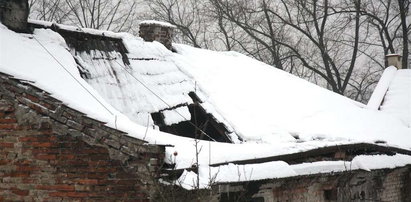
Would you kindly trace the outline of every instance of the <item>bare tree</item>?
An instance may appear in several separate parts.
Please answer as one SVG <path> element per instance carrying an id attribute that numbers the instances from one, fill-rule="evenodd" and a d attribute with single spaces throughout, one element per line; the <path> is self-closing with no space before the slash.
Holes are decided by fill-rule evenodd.
<path id="1" fill-rule="evenodd" d="M 338 9 L 338 5 L 332 5 L 328 0 L 320 1 L 314 0 L 310 1 L 296 0 L 282 0 L 280 4 L 270 5 L 264 0 L 259 4 L 251 3 L 247 1 L 237 0 L 231 1 L 213 0 L 214 3 L 219 6 L 229 20 L 234 22 L 266 49 L 270 51 L 274 66 L 284 70 L 282 59 L 297 59 L 302 66 L 310 70 L 325 80 L 327 85 L 335 92 L 343 94 L 346 89 L 355 66 L 356 59 L 358 55 L 359 32 L 360 22 L 359 8 L 360 2 L 358 1 L 351 2 L 358 11 L 355 15 L 351 16 L 352 20 L 346 21 L 347 23 L 340 23 L 344 16 L 340 15 L 339 18 L 334 17 L 333 10 Z M 348 59 L 340 56 L 340 54 L 343 44 L 338 44 L 338 40 L 343 40 L 348 37 L 353 38 L 350 48 L 352 50 Z M 349 35 L 344 31 L 350 28 L 354 30 L 354 35 Z M 287 39 L 286 32 L 290 32 L 294 35 Z M 296 65 L 295 61 L 290 63 Z M 308 48 L 303 51 L 302 48 Z M 347 55 L 348 51 L 343 54 Z M 292 66 L 287 69 L 291 70 Z M 258 19 L 261 21 L 254 21 Z"/>
<path id="2" fill-rule="evenodd" d="M 71 12 L 69 8 L 65 5 L 64 0 L 30 0 L 29 5 L 31 13 L 31 18 L 34 18 L 40 20 L 49 21 L 53 21 L 58 23 L 62 23 L 69 19 L 70 14 Z"/>
<path id="3" fill-rule="evenodd" d="M 211 0 L 212 4 L 219 14 L 219 18 L 225 18 L 240 28 L 243 33 L 237 31 L 231 36 L 240 47 L 240 51 L 248 54 L 258 59 L 274 66 L 280 69 L 284 69 L 281 56 L 282 48 L 277 41 L 285 40 L 285 36 L 284 27 L 274 22 L 269 14 L 269 6 L 267 1 L 263 0 L 260 6 L 251 1 L 227 1 Z M 248 39 L 241 38 L 235 35 L 246 35 Z"/>
<path id="4" fill-rule="evenodd" d="M 391 0 L 363 0 L 360 10 L 360 15 L 367 18 L 368 24 L 363 26 L 370 26 L 370 32 L 378 33 L 378 38 L 374 38 L 371 35 L 372 40 L 365 41 L 360 43 L 368 44 L 372 46 L 379 46 L 383 48 L 383 54 L 386 55 L 392 53 L 402 52 L 403 56 L 403 68 L 405 68 L 408 60 L 408 37 L 410 30 L 410 26 L 407 22 L 406 17 L 409 11 L 410 0 L 398 0 L 398 2 Z M 356 11 L 349 8 L 344 9 L 338 12 L 354 12 Z M 386 60 L 382 68 L 387 67 L 387 62 Z"/>
<path id="5" fill-rule="evenodd" d="M 176 26 L 181 33 L 181 40 L 184 42 L 189 43 L 196 47 L 207 47 L 205 40 L 205 35 L 207 26 L 205 25 L 206 19 L 204 14 L 203 3 L 205 1 L 189 0 L 151 0 L 149 3 L 153 17 L 157 20 L 166 21 Z"/>
<path id="6" fill-rule="evenodd" d="M 410 0 L 283 0 L 277 1 L 257 0 L 153 0 L 136 2 L 138 0 L 30 0 L 30 5 L 32 9 L 32 17 L 43 20 L 99 29 L 136 32 L 136 24 L 143 14 L 150 18 L 169 22 L 178 27 L 177 40 L 198 47 L 219 50 L 234 50 L 248 55 L 275 67 L 284 70 L 322 86 L 360 101 L 365 102 L 381 71 L 388 65 L 383 56 L 390 53 L 402 53 L 403 57 L 402 65 L 404 69 L 408 66 L 409 44 L 409 37 L 411 30 L 411 24 L 406 20 L 409 16 Z M 146 13 L 138 13 L 144 6 L 147 6 Z"/>
<path id="7" fill-rule="evenodd" d="M 49 21 L 54 21 L 61 23 L 69 24 L 87 28 L 110 30 L 117 31 L 129 31 L 133 29 L 137 20 L 137 1 L 131 0 L 31 0 L 30 7 L 31 5 L 32 17 L 37 19 Z"/>
<path id="8" fill-rule="evenodd" d="M 411 24 L 408 24 L 407 26 L 407 14 L 409 13 L 410 5 L 410 1 L 408 0 L 398 0 L 399 9 L 401 26 L 402 34 L 402 40 L 403 44 L 402 53 L 403 57 L 402 58 L 402 68 L 406 69 L 408 66 L 408 62 L 409 50 L 408 46 L 409 42 L 409 38 L 408 37 L 411 31 Z"/>

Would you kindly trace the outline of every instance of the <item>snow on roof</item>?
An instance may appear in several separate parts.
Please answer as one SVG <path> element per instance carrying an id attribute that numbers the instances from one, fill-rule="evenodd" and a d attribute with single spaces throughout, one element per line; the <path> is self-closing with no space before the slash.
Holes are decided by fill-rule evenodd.
<path id="1" fill-rule="evenodd" d="M 385 95 L 384 100 L 380 108 L 380 110 L 384 112 L 392 115 L 396 117 L 402 121 L 405 125 L 411 128 L 411 69 L 399 69 L 393 76 L 392 80 L 387 90 Z"/>
<path id="2" fill-rule="evenodd" d="M 179 54 L 175 58 L 176 62 L 181 64 L 196 80 L 201 87 L 208 93 L 210 100 L 240 136 L 245 140 L 272 143 L 318 140 L 318 142 L 339 140 L 373 142 L 379 140 L 408 149 L 411 149 L 411 129 L 406 125 L 396 118 L 380 112 L 366 109 L 349 99 L 265 64 L 235 52 L 216 52 L 193 48 L 188 46 L 175 44 L 175 48 Z"/>
<path id="3" fill-rule="evenodd" d="M 235 182 L 244 182 L 269 179 L 274 179 L 307 175 L 323 173 L 328 173 L 349 172 L 357 170 L 363 170 L 367 171 L 386 168 L 402 167 L 411 164 L 411 156 L 405 155 L 397 154 L 393 156 L 385 155 L 361 155 L 356 157 L 350 161 L 324 161 L 291 165 L 288 164 L 282 161 L 278 161 L 258 164 L 239 165 L 231 164 L 210 168 L 205 166 L 199 168 L 199 187 L 206 188 L 210 185 L 210 179 L 212 179 L 211 184 L 217 184 Z M 197 187 L 197 174 L 191 171 L 184 171 L 180 178 L 174 183 L 178 184 L 187 189 L 193 189 Z"/>
<path id="4" fill-rule="evenodd" d="M 97 35 L 102 36 L 110 37 L 115 38 L 121 38 L 121 34 L 112 32 L 113 31 L 102 30 L 98 30 L 89 28 L 85 28 L 73 26 L 68 25 L 60 24 L 53 22 L 44 21 L 40 20 L 28 19 L 28 22 L 32 24 L 40 25 L 46 27 L 50 27 L 54 26 L 60 29 L 62 29 L 75 32 L 79 32 Z"/>
<path id="5" fill-rule="evenodd" d="M 166 60 L 172 54 L 159 43 L 145 43 L 141 40 L 137 39 L 132 40 L 133 36 L 125 36 L 126 46 L 130 53 L 128 56 L 131 64 L 127 67 L 123 62 L 121 54 L 114 51 L 108 53 L 96 50 L 76 52 L 77 58 L 82 61 L 91 76 L 86 81 L 95 89 L 112 105 L 118 110 L 122 112 L 134 121 L 142 125 L 153 125 L 153 121 L 149 113 L 155 112 L 182 104 L 193 102 L 188 94 L 189 92 L 194 91 L 194 81 L 181 72 L 176 65 Z M 145 84 L 149 89 L 142 85 L 139 81 Z M 160 96 L 163 100 L 161 100 L 156 96 Z M 150 90 L 155 92 L 157 94 L 153 94 Z"/>
<path id="6" fill-rule="evenodd" d="M 172 53 L 157 42 L 145 42 L 140 38 L 125 34 L 114 34 L 122 39 L 129 52 L 131 73 L 146 83 L 171 104 L 190 102 L 187 92 L 195 89 L 203 101 L 202 105 L 205 109 L 227 125 L 246 141 L 239 144 L 233 144 L 199 141 L 198 146 L 202 149 L 199 155 L 199 166 L 226 162 L 300 152 L 322 147 L 365 142 L 373 144 L 377 141 L 411 150 L 411 129 L 395 117 L 376 111 L 365 109 L 353 101 L 274 68 L 235 52 L 216 52 L 197 49 L 182 45 L 174 45 L 179 53 Z M 176 169 L 191 167 L 195 163 L 195 140 L 164 133 L 146 127 L 148 113 L 168 107 L 136 83 L 120 64 L 120 56 L 115 52 L 103 54 L 91 51 L 90 55 L 77 55 L 96 77 L 88 83 L 81 77 L 74 59 L 62 37 L 49 29 L 35 29 L 34 34 L 16 34 L 0 24 L 0 71 L 22 79 L 33 81 L 36 86 L 50 92 L 52 96 L 98 120 L 106 122 L 108 126 L 127 132 L 131 136 L 145 140 L 153 144 L 170 144 L 175 146 L 166 148 L 166 162 L 176 164 Z M 171 123 L 175 121 L 175 113 L 170 112 L 167 120 Z M 109 58 L 111 65 L 97 57 L 104 57 Z M 139 108 L 133 114 L 133 107 Z M 90 31 L 95 34 L 99 31 Z M 175 151 L 178 155 L 172 156 Z"/>
<path id="7" fill-rule="evenodd" d="M 385 69 L 382 75 L 367 104 L 367 108 L 374 110 L 379 110 L 380 107 L 391 82 L 394 78 L 397 72 L 397 68 L 393 66 L 390 66 Z"/>

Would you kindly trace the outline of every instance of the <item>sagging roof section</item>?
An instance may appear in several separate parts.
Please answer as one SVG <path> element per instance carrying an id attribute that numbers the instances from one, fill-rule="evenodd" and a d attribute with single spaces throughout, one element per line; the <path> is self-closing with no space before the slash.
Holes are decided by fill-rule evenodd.
<path id="1" fill-rule="evenodd" d="M 115 36 L 105 36 L 104 32 L 100 34 L 96 33 L 83 32 L 79 29 L 68 29 L 55 24 L 48 26 L 44 24 L 37 24 L 32 22 L 31 25 L 36 28 L 50 28 L 57 32 L 65 39 L 76 62 L 80 75 L 112 105 L 132 120 L 144 126 L 157 128 L 162 131 L 181 136 L 213 141 L 232 142 L 227 126 L 216 119 L 213 114 L 206 112 L 199 97 L 204 94 L 190 77 L 183 73 L 176 64 L 165 58 L 172 53 L 156 44 L 146 43 L 125 44 L 121 35 Z M 132 53 L 127 49 L 133 49 Z"/>
<path id="2" fill-rule="evenodd" d="M 383 155 L 381 154 L 389 155 L 402 154 L 411 155 L 411 151 L 399 148 L 389 146 L 366 143 L 359 143 L 355 144 L 351 144 L 331 146 L 319 148 L 303 152 L 294 153 L 282 155 L 260 158 L 228 162 L 215 164 L 210 166 L 216 166 L 225 165 L 231 163 L 241 165 L 249 164 L 262 163 L 273 161 L 283 161 L 289 164 L 295 164 L 309 162 L 323 161 L 346 160 L 352 160 L 355 156 L 362 155 Z"/>

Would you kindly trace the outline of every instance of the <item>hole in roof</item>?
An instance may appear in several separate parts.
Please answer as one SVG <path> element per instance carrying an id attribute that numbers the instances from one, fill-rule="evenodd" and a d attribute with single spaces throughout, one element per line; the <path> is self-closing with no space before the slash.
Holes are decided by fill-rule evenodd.
<path id="1" fill-rule="evenodd" d="M 155 125 L 159 126 L 160 130 L 161 131 L 185 137 L 194 138 L 202 140 L 214 141 L 223 142 L 232 142 L 226 134 L 228 134 L 228 130 L 226 128 L 223 123 L 218 123 L 215 118 L 211 114 L 206 112 L 202 106 L 198 104 L 191 104 L 187 106 L 192 119 L 169 125 L 165 124 L 165 118 L 162 112 L 151 113 L 151 115 Z"/>

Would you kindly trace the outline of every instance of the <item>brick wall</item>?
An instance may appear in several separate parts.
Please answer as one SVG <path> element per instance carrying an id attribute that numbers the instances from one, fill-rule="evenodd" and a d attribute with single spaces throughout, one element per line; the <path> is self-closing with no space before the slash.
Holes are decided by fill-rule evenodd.
<path id="1" fill-rule="evenodd" d="M 117 130 L 107 127 L 102 123 L 87 117 L 83 114 L 66 106 L 43 91 L 27 83 L 15 79 L 0 73 L 0 201 L 7 200 L 23 201 L 40 200 L 58 201 L 63 200 L 105 200 L 114 201 L 119 200 L 142 201 L 148 201 L 153 194 L 151 187 L 156 186 L 155 181 L 159 165 L 164 157 L 164 147 L 144 145 L 143 141 L 132 138 Z"/>
<path id="2" fill-rule="evenodd" d="M 404 172 L 404 169 L 397 169 L 387 174 L 387 175 L 384 179 L 383 183 L 383 187 L 384 191 L 381 194 L 381 201 L 411 201 L 411 194 L 408 192 L 411 192 L 410 182 L 411 178 L 411 173 L 408 169 L 408 172 Z"/>
<path id="3" fill-rule="evenodd" d="M 161 43 L 167 48 L 171 50 L 173 48 L 172 47 L 173 27 L 168 27 L 157 24 L 140 24 L 139 31 L 139 36 L 142 38 L 146 41 L 152 42 L 153 41 L 157 41 Z"/>
<path id="4" fill-rule="evenodd" d="M 401 167 L 403 168 L 375 170 L 370 172 L 364 171 L 355 171 L 331 174 L 321 174 L 280 179 L 223 185 L 216 186 L 215 189 L 220 191 L 219 196 L 213 201 L 233 201 L 234 197 L 242 196 L 241 200 L 245 200 L 285 202 L 315 201 L 317 202 L 372 201 L 410 201 L 411 193 L 410 195 L 411 187 L 410 183 L 411 175 L 411 166 Z M 255 188 L 250 194 L 250 187 Z M 232 197 L 227 199 L 228 194 Z"/>
<path id="5" fill-rule="evenodd" d="M 1 0 L 0 3 L 0 21 L 6 26 L 10 29 L 19 32 L 28 32 L 27 21 L 29 13 L 29 8 L 28 1 L 26 0 Z"/>

